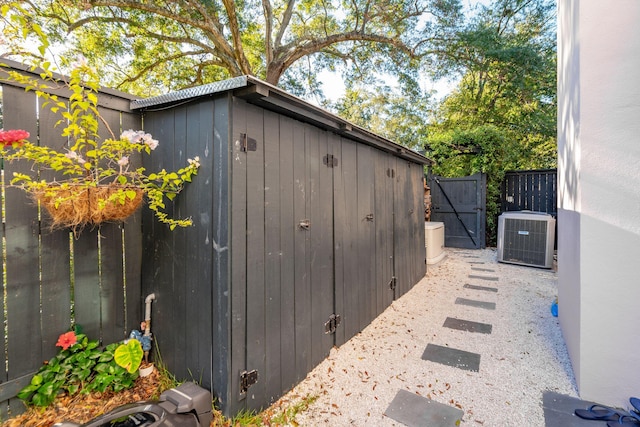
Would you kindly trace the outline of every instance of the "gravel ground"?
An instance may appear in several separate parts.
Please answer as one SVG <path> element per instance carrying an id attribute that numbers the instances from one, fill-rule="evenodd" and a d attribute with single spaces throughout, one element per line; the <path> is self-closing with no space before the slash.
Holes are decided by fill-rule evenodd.
<path id="1" fill-rule="evenodd" d="M 402 425 L 383 414 L 400 388 L 463 410 L 462 426 L 545 426 L 541 395 L 547 390 L 577 397 L 575 381 L 557 318 L 550 315 L 550 306 L 557 294 L 557 279 L 555 271 L 497 263 L 495 249 L 473 250 L 446 249 L 447 257 L 436 265 L 429 266 L 426 276 L 408 293 L 396 301 L 368 327 L 341 347 L 332 349 L 330 356 L 312 371 L 304 381 L 283 397 L 283 401 L 297 401 L 302 396 L 318 396 L 317 401 L 295 418 L 300 426 L 397 426 Z M 480 372 L 472 372 L 420 359 L 428 343 L 481 354 Z M 493 328 L 491 334 L 474 333 L 442 327 L 447 317 L 491 324 Z M 492 310 L 455 304 L 457 297 L 496 303 L 496 309 Z M 497 293 L 463 288 L 464 283 L 499 288 Z M 469 275 L 500 277 L 498 282 L 468 277 Z"/>

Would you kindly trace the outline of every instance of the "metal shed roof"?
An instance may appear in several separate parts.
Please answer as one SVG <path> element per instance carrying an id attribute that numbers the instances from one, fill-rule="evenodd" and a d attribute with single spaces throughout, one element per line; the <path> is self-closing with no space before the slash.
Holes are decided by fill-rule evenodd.
<path id="1" fill-rule="evenodd" d="M 191 100 L 233 90 L 234 95 L 256 105 L 306 122 L 310 122 L 318 126 L 359 142 L 372 146 L 400 157 L 421 164 L 427 164 L 432 163 L 429 159 L 414 151 L 347 121 L 332 113 L 311 104 L 277 87 L 251 76 L 241 76 L 229 79 L 149 98 L 131 101 L 131 110 L 149 110 L 162 109 L 186 102 Z"/>

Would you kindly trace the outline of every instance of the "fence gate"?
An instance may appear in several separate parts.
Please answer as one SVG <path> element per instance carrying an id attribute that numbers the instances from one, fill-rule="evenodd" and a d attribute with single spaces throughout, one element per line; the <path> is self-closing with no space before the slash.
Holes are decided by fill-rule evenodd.
<path id="1" fill-rule="evenodd" d="M 471 176 L 452 178 L 445 178 L 435 175 L 429 175 L 428 179 L 431 190 L 432 207 L 431 222 L 443 222 L 445 226 L 445 247 L 477 249 L 485 248 L 486 200 L 486 175 L 479 173 Z"/>

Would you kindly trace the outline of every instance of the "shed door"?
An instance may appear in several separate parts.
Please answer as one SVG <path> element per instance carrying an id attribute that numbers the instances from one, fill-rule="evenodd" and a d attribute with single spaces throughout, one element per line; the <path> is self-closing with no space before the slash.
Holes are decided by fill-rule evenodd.
<path id="1" fill-rule="evenodd" d="M 421 178 L 424 174 L 422 166 L 400 159 L 395 159 L 394 198 L 393 204 L 394 208 L 393 220 L 394 226 L 394 262 L 395 284 L 395 298 L 399 298 L 411 289 L 413 285 L 425 275 L 426 255 L 424 244 L 424 222 L 422 196 L 423 189 Z"/>
<path id="2" fill-rule="evenodd" d="M 445 247 L 479 249 L 485 247 L 485 234 L 486 212 L 485 206 L 486 196 L 486 175 L 479 173 L 471 176 L 455 178 L 445 178 L 434 175 L 429 175 L 429 184 L 431 189 L 432 205 L 432 211 L 431 222 L 443 222 L 445 226 Z"/>
<path id="3" fill-rule="evenodd" d="M 306 376 L 311 369 L 327 357 L 334 343 L 334 335 L 325 333 L 325 325 L 334 312 L 333 191 L 333 172 L 324 159 L 331 152 L 327 133 L 317 128 L 240 101 L 234 100 L 240 105 L 234 111 L 233 184 L 233 270 L 232 375 L 233 407 L 258 411 L 270 404 Z M 247 382 L 247 388 L 242 386 L 243 377 Z"/>
<path id="4" fill-rule="evenodd" d="M 374 214 L 375 234 L 375 276 L 377 293 L 376 302 L 376 316 L 382 313 L 392 302 L 395 298 L 394 265 L 394 187 L 396 158 L 379 150 L 375 150 L 375 210 Z"/>

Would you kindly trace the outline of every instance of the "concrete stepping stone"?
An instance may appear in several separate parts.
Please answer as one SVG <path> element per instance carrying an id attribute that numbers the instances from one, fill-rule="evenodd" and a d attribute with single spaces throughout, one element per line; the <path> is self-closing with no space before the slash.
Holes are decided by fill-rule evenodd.
<path id="1" fill-rule="evenodd" d="M 499 279 L 499 277 L 494 276 L 476 275 L 471 274 L 467 276 L 472 279 L 476 279 L 492 281 L 498 281 Z"/>
<path id="2" fill-rule="evenodd" d="M 495 272 L 495 270 L 487 268 L 473 267 L 471 267 L 471 270 L 477 271 L 490 272 Z"/>
<path id="3" fill-rule="evenodd" d="M 384 415 L 409 427 L 454 427 L 459 425 L 464 414 L 462 410 L 449 406 L 401 389 L 398 392 L 389 406 L 385 411 Z"/>
<path id="4" fill-rule="evenodd" d="M 496 304 L 492 302 L 481 301 L 468 299 L 459 297 L 455 299 L 455 304 L 464 305 L 480 308 L 491 310 L 495 310 L 496 306 Z"/>
<path id="5" fill-rule="evenodd" d="M 462 287 L 469 289 L 484 291 L 493 292 L 498 292 L 498 289 L 493 287 L 487 287 L 475 285 L 467 284 L 466 284 Z"/>
<path id="6" fill-rule="evenodd" d="M 465 351 L 443 346 L 432 344 L 428 344 L 421 358 L 425 360 L 470 371 L 479 372 L 480 354 Z"/>
<path id="7" fill-rule="evenodd" d="M 490 324 L 483 323 L 447 317 L 442 327 L 464 331 L 476 333 L 490 334 L 492 331 L 492 325 Z"/>

